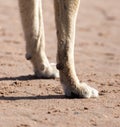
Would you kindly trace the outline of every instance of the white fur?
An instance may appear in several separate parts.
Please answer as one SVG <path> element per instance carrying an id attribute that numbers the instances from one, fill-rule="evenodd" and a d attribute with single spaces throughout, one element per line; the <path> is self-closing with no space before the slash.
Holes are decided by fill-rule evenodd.
<path id="1" fill-rule="evenodd" d="M 63 85 L 64 90 L 66 95 L 69 96 L 75 95 L 75 96 L 87 98 L 94 97 L 98 97 L 98 91 L 84 83 L 80 83 L 75 71 L 74 58 L 74 51 L 75 35 L 76 19 L 80 2 L 80 0 L 54 0 L 55 10 L 55 17 L 57 33 L 58 42 L 57 59 L 57 70 L 56 68 L 56 64 L 51 63 L 51 65 L 49 62 L 45 52 L 45 44 L 44 27 L 42 11 L 42 0 L 19 0 L 19 4 L 21 15 L 22 23 L 26 41 L 26 58 L 31 61 L 32 64 L 36 75 L 37 76 L 41 78 L 52 78 L 59 77 L 59 73 L 60 75 L 60 80 Z"/>

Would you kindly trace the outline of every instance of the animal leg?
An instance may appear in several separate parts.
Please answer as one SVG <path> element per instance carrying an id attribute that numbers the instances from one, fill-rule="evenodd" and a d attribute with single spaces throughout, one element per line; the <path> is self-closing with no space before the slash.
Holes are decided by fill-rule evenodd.
<path id="1" fill-rule="evenodd" d="M 42 4 L 41 0 L 19 0 L 20 13 L 21 15 L 22 23 L 25 36 L 26 42 L 26 59 L 31 61 L 33 65 L 34 71 L 36 76 L 40 78 L 54 78 L 59 76 L 59 74 L 55 66 L 49 63 L 49 62 L 45 53 L 45 43 L 44 28 L 42 12 Z"/>
<path id="2" fill-rule="evenodd" d="M 75 33 L 75 29 L 76 19 L 80 2 L 80 0 L 54 0 L 55 9 L 56 21 L 57 34 L 58 42 L 57 61 L 57 67 L 60 73 L 60 79 L 64 89 L 66 97 L 81 97 L 85 98 L 96 97 L 98 96 L 98 91 L 95 89 L 89 86 L 85 83 L 80 83 L 75 71 L 74 58 L 74 51 Z"/>

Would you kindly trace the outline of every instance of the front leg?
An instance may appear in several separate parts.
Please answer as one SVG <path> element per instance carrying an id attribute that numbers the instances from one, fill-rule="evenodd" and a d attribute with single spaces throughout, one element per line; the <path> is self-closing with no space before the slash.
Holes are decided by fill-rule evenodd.
<path id="1" fill-rule="evenodd" d="M 75 34 L 75 30 L 76 18 L 80 2 L 80 0 L 54 0 L 55 7 L 56 21 L 57 32 L 58 42 L 57 63 L 58 61 L 57 67 L 60 73 L 60 79 L 64 89 L 66 96 L 71 97 L 85 97 L 83 98 L 97 97 L 98 95 L 98 91 L 84 83 L 80 83 L 75 71 L 74 60 L 74 50 Z"/>
<path id="2" fill-rule="evenodd" d="M 20 13 L 21 15 L 22 23 L 25 36 L 26 42 L 26 56 L 27 60 L 30 60 L 33 66 L 34 70 L 36 76 L 40 78 L 52 78 L 59 77 L 59 74 L 56 68 L 53 64 L 50 64 L 46 55 L 45 50 L 45 44 L 44 27 L 43 21 L 42 8 L 42 0 L 19 0 Z"/>

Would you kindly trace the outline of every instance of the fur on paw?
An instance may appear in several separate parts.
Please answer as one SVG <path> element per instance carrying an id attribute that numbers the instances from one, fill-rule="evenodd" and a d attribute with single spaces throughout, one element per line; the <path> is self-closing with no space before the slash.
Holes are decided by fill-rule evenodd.
<path id="1" fill-rule="evenodd" d="M 79 86 L 73 87 L 75 88 L 68 88 L 63 90 L 65 90 L 65 94 L 67 97 L 74 98 L 92 98 L 90 97 L 94 98 L 99 96 L 99 92 L 95 89 L 89 86 L 85 83 L 80 83 Z"/>
<path id="2" fill-rule="evenodd" d="M 52 79 L 56 78 L 59 78 L 59 72 L 56 68 L 56 64 L 55 63 L 51 63 L 49 67 L 45 67 L 45 66 L 40 68 L 43 68 L 39 70 L 35 70 L 35 76 L 39 78 L 48 79 L 54 78 Z"/>

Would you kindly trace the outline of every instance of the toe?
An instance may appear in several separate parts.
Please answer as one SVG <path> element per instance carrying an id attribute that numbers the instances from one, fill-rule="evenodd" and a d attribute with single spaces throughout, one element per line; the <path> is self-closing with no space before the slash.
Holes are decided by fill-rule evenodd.
<path id="1" fill-rule="evenodd" d="M 82 85 L 84 89 L 83 90 L 83 94 L 85 98 L 92 98 L 90 97 L 95 98 L 93 97 L 98 97 L 98 91 L 95 89 L 86 84 L 87 83 L 83 83 L 80 85 Z"/>
<path id="2" fill-rule="evenodd" d="M 52 72 L 54 76 L 54 78 L 59 78 L 60 76 L 59 77 L 59 72 L 56 68 L 56 64 L 54 63 L 52 63 L 50 64 L 52 68 Z"/>
<path id="3" fill-rule="evenodd" d="M 99 96 L 99 92 L 96 90 L 97 89 L 91 88 L 92 89 L 91 92 L 91 97 L 98 97 Z"/>

